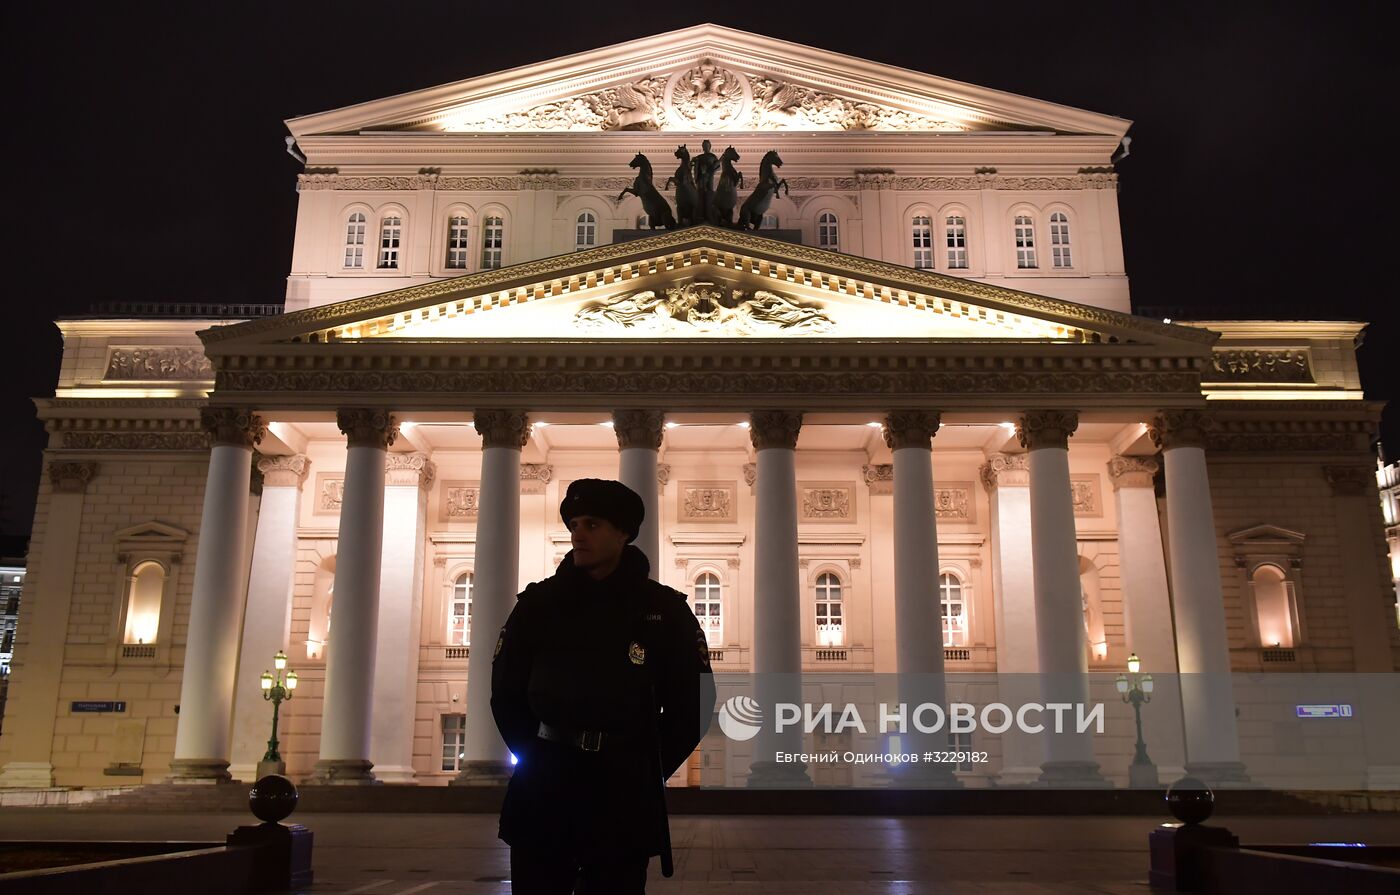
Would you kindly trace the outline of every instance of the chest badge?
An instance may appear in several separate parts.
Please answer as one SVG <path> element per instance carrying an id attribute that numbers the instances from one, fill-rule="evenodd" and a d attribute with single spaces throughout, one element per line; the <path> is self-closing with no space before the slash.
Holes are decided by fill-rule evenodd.
<path id="1" fill-rule="evenodd" d="M 644 664 L 646 658 L 645 649 L 637 642 L 634 641 L 630 643 L 628 654 L 630 660 L 633 664 L 638 665 Z"/>

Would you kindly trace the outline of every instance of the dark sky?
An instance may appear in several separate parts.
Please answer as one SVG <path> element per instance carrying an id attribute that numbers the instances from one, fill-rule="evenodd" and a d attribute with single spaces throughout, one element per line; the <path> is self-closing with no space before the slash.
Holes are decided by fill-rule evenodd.
<path id="1" fill-rule="evenodd" d="M 283 150 L 283 119 L 466 78 L 706 21 L 1134 120 L 1132 152 L 1119 166 L 1127 263 L 1135 305 L 1243 306 L 1270 315 L 1371 321 L 1360 357 L 1369 398 L 1391 399 L 1400 368 L 1400 317 L 1383 263 L 1395 257 L 1388 151 L 1377 131 L 1393 113 L 1396 68 L 1386 29 L 1361 6 L 1139 3 L 1069 4 L 841 4 L 825 15 L 818 4 L 646 4 L 487 2 L 381 3 L 333 3 L 9 3 L 3 11 L 8 91 L 7 315 L 13 323 L 2 377 L 4 532 L 28 530 L 45 437 L 29 398 L 52 394 L 61 348 L 53 317 L 81 312 L 97 300 L 281 302 L 290 258 L 299 167 Z M 1388 440 L 1400 454 L 1400 412 L 1386 417 Z"/>

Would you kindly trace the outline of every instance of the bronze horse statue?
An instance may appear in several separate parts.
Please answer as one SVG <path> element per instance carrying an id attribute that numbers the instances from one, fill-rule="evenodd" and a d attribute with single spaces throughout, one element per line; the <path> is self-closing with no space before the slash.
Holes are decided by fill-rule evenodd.
<path id="1" fill-rule="evenodd" d="M 650 229 L 655 229 L 659 226 L 669 229 L 676 228 L 676 220 L 669 205 L 653 184 L 652 166 L 646 156 L 639 151 L 629 163 L 629 167 L 638 169 L 638 173 L 631 187 L 625 187 L 616 198 L 620 201 L 626 194 L 631 193 L 639 198 L 647 216 Z"/>
<path id="2" fill-rule="evenodd" d="M 700 223 L 699 196 L 688 150 L 685 145 L 680 145 L 673 155 L 681 161 L 674 175 L 667 180 L 665 188 L 669 189 L 675 183 L 676 217 L 680 227 L 685 227 Z"/>
<path id="3" fill-rule="evenodd" d="M 734 227 L 733 215 L 737 199 L 737 190 L 743 187 L 744 181 L 743 175 L 732 165 L 741 158 L 733 147 L 729 145 L 721 156 L 721 171 L 719 181 L 714 194 L 709 223 L 727 227 Z"/>
<path id="4" fill-rule="evenodd" d="M 759 181 L 754 191 L 743 204 L 739 214 L 738 229 L 759 229 L 772 200 L 778 193 L 779 189 L 788 190 L 787 181 L 778 177 L 773 168 L 781 168 L 783 163 L 777 151 L 772 149 L 764 155 L 760 165 Z"/>

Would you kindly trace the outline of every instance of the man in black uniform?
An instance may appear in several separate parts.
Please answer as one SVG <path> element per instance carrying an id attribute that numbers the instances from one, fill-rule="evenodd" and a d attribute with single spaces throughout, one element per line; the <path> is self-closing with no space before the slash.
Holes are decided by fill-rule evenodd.
<path id="1" fill-rule="evenodd" d="M 511 846 L 512 891 L 518 895 L 568 895 L 578 884 L 577 895 L 643 893 L 650 855 L 670 855 L 663 783 L 686 761 L 709 727 L 716 698 L 706 638 L 684 595 L 649 578 L 648 558 L 633 544 L 645 513 L 641 497 L 618 481 L 583 479 L 572 482 L 559 510 L 574 545 L 551 578 L 527 586 L 499 634 L 493 661 L 491 708 L 500 733 L 517 761 L 500 816 L 499 837 Z"/>

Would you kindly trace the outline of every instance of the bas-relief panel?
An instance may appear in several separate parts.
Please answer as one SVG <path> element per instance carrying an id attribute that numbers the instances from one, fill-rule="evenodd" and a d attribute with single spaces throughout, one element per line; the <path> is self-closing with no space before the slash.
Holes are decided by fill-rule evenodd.
<path id="1" fill-rule="evenodd" d="M 475 522 L 478 517 L 480 481 L 448 480 L 442 483 L 439 502 L 439 522 Z"/>
<path id="2" fill-rule="evenodd" d="M 678 523 L 723 523 L 732 524 L 737 522 L 737 483 L 733 481 L 691 481 L 680 483 L 678 506 Z"/>
<path id="3" fill-rule="evenodd" d="M 315 480 L 315 489 L 313 497 L 313 514 L 320 516 L 334 516 L 339 514 L 343 500 L 344 484 L 344 474 L 339 472 L 317 472 Z"/>
<path id="4" fill-rule="evenodd" d="M 963 523 L 976 523 L 976 507 L 975 492 L 971 482 L 951 482 L 945 485 L 934 486 L 934 503 L 936 519 L 940 521 Z"/>
<path id="5" fill-rule="evenodd" d="M 1072 474 L 1070 478 L 1074 512 L 1075 517 L 1103 517 L 1101 478 L 1098 474 Z"/>
<path id="6" fill-rule="evenodd" d="M 856 521 L 855 483 L 843 482 L 801 482 L 798 487 L 799 497 L 799 522 L 847 523 Z"/>

